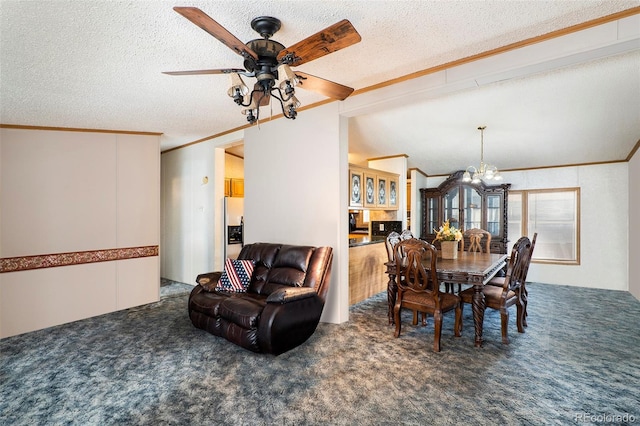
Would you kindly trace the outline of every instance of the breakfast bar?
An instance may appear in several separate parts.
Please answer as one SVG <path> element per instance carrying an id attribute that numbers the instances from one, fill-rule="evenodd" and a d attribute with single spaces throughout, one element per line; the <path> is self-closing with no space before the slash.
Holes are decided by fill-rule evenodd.
<path id="1" fill-rule="evenodd" d="M 387 281 L 385 275 L 387 256 L 384 240 L 373 240 L 366 235 L 350 234 L 349 243 L 349 304 L 351 305 L 366 299 L 387 289 Z"/>

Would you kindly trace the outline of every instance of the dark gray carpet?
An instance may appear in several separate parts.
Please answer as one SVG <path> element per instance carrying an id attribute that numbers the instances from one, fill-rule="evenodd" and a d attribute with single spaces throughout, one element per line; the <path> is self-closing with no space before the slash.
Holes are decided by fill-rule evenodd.
<path id="1" fill-rule="evenodd" d="M 191 285 L 184 283 L 170 280 L 165 278 L 161 278 L 160 295 L 161 297 L 170 296 L 182 293 L 189 292 L 193 289 L 193 285 Z"/>
<path id="2" fill-rule="evenodd" d="M 404 318 L 403 334 L 397 340 L 387 322 L 385 294 L 380 294 L 351 308 L 351 321 L 342 325 L 321 324 L 313 337 L 303 345 L 278 357 L 254 354 L 193 327 L 187 316 L 187 294 L 165 296 L 157 303 L 0 340 L 0 425 L 111 425 L 115 424 L 232 425 L 329 425 L 524 424 L 627 423 L 640 422 L 638 383 L 640 379 L 640 303 L 626 292 L 569 287 L 530 283 L 529 326 L 524 334 L 517 334 L 514 313 L 510 320 L 511 345 L 501 344 L 499 314 L 488 309 L 485 319 L 484 348 L 474 348 L 471 309 L 465 306 L 463 337 L 453 338 L 453 314 L 445 315 L 441 353 L 432 352 L 433 322 L 426 327 L 411 326 L 409 312 Z"/>

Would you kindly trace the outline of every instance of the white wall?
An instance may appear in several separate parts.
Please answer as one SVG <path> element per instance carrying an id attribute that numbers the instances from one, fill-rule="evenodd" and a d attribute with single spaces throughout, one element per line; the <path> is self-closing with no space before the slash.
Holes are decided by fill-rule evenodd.
<path id="1" fill-rule="evenodd" d="M 628 176 L 628 188 L 629 186 L 628 199 L 629 205 L 627 221 L 628 227 L 628 262 L 629 268 L 628 272 L 629 282 L 629 290 L 639 301 L 640 299 L 640 268 L 640 246 L 637 241 L 640 241 L 640 225 L 638 219 L 640 216 L 640 151 L 636 151 L 628 164 L 629 173 Z"/>
<path id="2" fill-rule="evenodd" d="M 244 159 L 230 154 L 225 154 L 225 178 L 244 179 Z"/>
<path id="3" fill-rule="evenodd" d="M 421 214 L 422 216 L 422 200 L 420 190 L 420 188 L 425 188 L 429 186 L 427 176 L 417 170 L 414 169 L 410 171 L 411 175 L 411 230 L 414 236 L 419 237 L 422 231 Z"/>
<path id="4" fill-rule="evenodd" d="M 162 154 L 162 266 L 161 271 L 162 277 L 176 281 L 193 284 L 198 274 L 222 269 L 219 259 L 222 252 L 223 235 L 222 231 L 222 200 L 224 196 L 224 149 L 216 148 L 213 141 L 208 141 Z M 206 177 L 207 184 L 202 181 Z"/>
<path id="5" fill-rule="evenodd" d="M 611 163 L 613 164 L 570 167 L 503 173 L 504 181 L 512 184 L 511 190 L 580 187 L 580 265 L 531 264 L 528 280 L 547 283 L 619 290 L 629 290 L 628 259 L 628 221 L 629 217 L 628 198 L 628 163 Z M 510 233 L 509 238 L 513 241 L 519 237 Z"/>
<path id="6" fill-rule="evenodd" d="M 0 130 L 0 174 L 1 178 L 0 257 L 26 259 L 32 256 L 51 255 L 50 259 L 73 258 L 81 263 L 67 266 L 48 267 L 43 261 L 38 269 L 24 270 L 4 269 L 0 276 L 0 336 L 5 337 L 155 301 L 159 299 L 159 257 L 155 256 L 99 262 L 81 257 L 118 249 L 158 246 L 160 233 L 159 210 L 160 201 L 159 135 L 139 135 L 108 133 L 56 131 L 6 128 Z"/>
<path id="7" fill-rule="evenodd" d="M 241 143 L 245 132 L 237 131 L 220 137 L 163 153 L 161 157 L 161 192 L 162 204 L 161 209 L 162 231 L 161 276 L 168 279 L 194 285 L 197 274 L 222 270 L 224 262 L 223 202 L 224 198 L 224 181 L 227 155 L 223 148 Z M 233 173 L 238 171 L 232 165 Z M 208 183 L 202 183 L 206 176 Z"/>
<path id="8" fill-rule="evenodd" d="M 323 322 L 342 322 L 348 320 L 348 300 L 347 175 L 348 171 L 347 158 L 346 123 L 339 118 L 337 102 L 302 112 L 295 121 L 280 119 L 247 129 L 245 133 L 245 242 L 270 242 L 333 247 L 334 255 L 331 283 L 322 318 Z"/>

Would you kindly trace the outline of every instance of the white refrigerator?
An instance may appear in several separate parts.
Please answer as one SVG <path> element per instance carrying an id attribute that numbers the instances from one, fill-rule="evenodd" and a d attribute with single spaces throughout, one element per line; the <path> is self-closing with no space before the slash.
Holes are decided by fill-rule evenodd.
<path id="1" fill-rule="evenodd" d="M 236 259 L 242 248 L 244 239 L 243 219 L 244 199 L 240 197 L 224 197 L 224 225 L 225 253 L 224 258 L 231 258 Z"/>

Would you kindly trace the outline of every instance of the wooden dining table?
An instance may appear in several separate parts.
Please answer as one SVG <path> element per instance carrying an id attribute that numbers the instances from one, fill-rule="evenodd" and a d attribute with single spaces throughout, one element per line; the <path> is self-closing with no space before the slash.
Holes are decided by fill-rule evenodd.
<path id="1" fill-rule="evenodd" d="M 437 276 L 440 283 L 463 284 L 472 285 L 474 289 L 472 308 L 475 328 L 475 347 L 481 347 L 482 341 L 484 312 L 486 307 L 482 287 L 505 268 L 507 255 L 503 254 L 470 252 L 460 251 L 457 255 L 457 259 L 443 259 L 439 257 L 437 261 Z M 395 304 L 397 291 L 396 282 L 396 268 L 394 262 L 386 262 L 386 266 L 389 277 L 387 293 L 388 299 L 388 312 L 390 325 L 394 323 L 393 310 Z M 425 261 L 424 265 L 428 271 L 430 267 L 430 261 Z"/>

